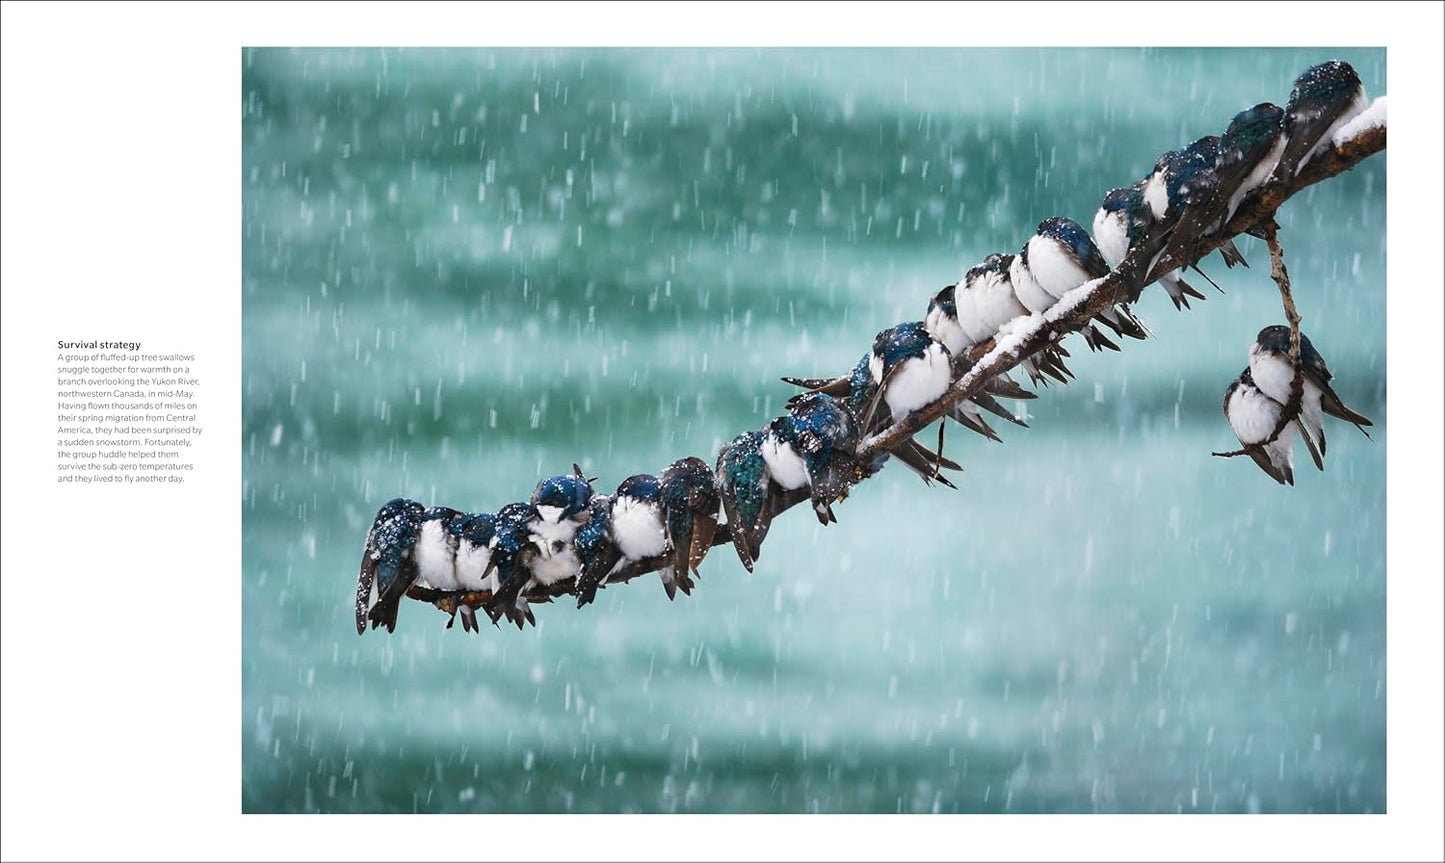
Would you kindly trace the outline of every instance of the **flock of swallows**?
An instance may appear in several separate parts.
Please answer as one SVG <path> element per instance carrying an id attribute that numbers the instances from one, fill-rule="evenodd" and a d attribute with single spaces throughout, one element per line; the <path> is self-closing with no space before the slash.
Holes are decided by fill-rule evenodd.
<path id="1" fill-rule="evenodd" d="M 1285 109 L 1266 102 L 1238 113 L 1221 136 L 1207 136 L 1159 157 L 1148 177 L 1108 193 L 1094 219 L 1093 236 L 1070 218 L 1046 218 L 1017 254 L 992 254 L 931 298 L 925 319 L 884 329 L 850 373 L 831 379 L 783 379 L 805 389 L 763 428 L 742 433 L 723 447 L 713 468 L 694 456 L 680 459 L 659 473 L 629 476 L 610 494 L 598 494 L 580 468 L 539 482 L 528 502 L 509 503 L 495 513 L 472 514 L 398 498 L 381 507 L 366 538 L 356 594 L 356 630 L 383 626 L 393 632 L 400 601 L 413 584 L 430 589 L 466 630 L 477 631 L 474 600 L 494 623 L 536 624 L 525 593 L 570 579 L 578 607 L 589 604 L 602 585 L 656 569 L 669 596 L 691 592 L 699 565 L 714 543 L 721 511 L 738 557 L 751 572 L 774 515 L 807 498 L 821 524 L 836 522 L 831 506 L 893 456 L 928 482 L 954 486 L 940 471 L 961 469 L 938 451 L 909 438 L 871 456 L 859 452 L 859 443 L 940 398 L 967 367 L 966 353 L 1018 317 L 1044 312 L 1070 291 L 1111 272 L 1145 233 L 1173 225 L 1165 250 L 1199 272 L 1194 251 L 1200 240 L 1221 231 L 1248 197 L 1275 177 L 1290 179 L 1332 141 L 1333 133 L 1368 106 L 1364 89 L 1349 63 L 1330 61 L 1305 71 L 1296 81 Z M 1259 332 L 1246 368 L 1225 394 L 1224 412 L 1234 432 L 1256 463 L 1279 483 L 1292 483 L 1292 444 L 1296 427 L 1319 468 L 1325 448 L 1323 413 L 1364 427 L 1370 420 L 1346 407 L 1330 387 L 1331 374 L 1308 338 L 1301 341 L 1303 392 L 1298 418 L 1272 439 L 1295 377 L 1288 327 L 1274 326 Z M 1004 373 L 990 379 L 979 393 L 952 406 L 947 416 L 989 439 L 1001 440 L 984 419 L 985 411 L 1024 426 L 997 398 L 1035 398 Z M 1020 363 L 1034 384 L 1068 383 L 1068 353 L 1057 339 Z M 1148 333 L 1127 305 L 1140 296 L 1137 287 L 1126 301 L 1094 317 L 1115 336 L 1142 340 Z M 1203 297 L 1175 270 L 1158 278 L 1178 310 Z M 1081 331 L 1089 348 L 1119 350 L 1117 344 L 1091 321 Z M 1245 261 L 1230 240 L 1218 247 L 1228 267 Z"/>

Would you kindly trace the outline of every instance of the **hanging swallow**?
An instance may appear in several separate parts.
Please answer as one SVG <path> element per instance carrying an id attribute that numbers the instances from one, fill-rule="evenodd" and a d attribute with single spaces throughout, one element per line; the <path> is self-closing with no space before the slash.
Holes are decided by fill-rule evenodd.
<path id="1" fill-rule="evenodd" d="M 1297 423 L 1289 423 L 1275 440 L 1267 444 L 1262 443 L 1274 432 L 1285 406 L 1272 399 L 1257 388 L 1248 368 L 1227 389 L 1223 405 L 1224 414 L 1241 444 L 1258 466 L 1279 483 L 1294 485 L 1292 444 Z"/>
<path id="2" fill-rule="evenodd" d="M 1303 368 L 1303 383 L 1300 419 L 1311 436 L 1317 441 L 1320 456 L 1327 452 L 1323 420 L 1325 414 L 1350 422 L 1369 438 L 1365 427 L 1373 424 L 1369 418 L 1347 407 L 1331 387 L 1332 376 L 1324 360 L 1307 337 L 1301 332 L 1300 358 Z M 1294 369 L 1289 360 L 1290 328 L 1275 324 L 1261 330 L 1250 350 L 1249 363 L 1252 378 L 1259 390 L 1281 404 L 1288 404 L 1294 376 Z"/>

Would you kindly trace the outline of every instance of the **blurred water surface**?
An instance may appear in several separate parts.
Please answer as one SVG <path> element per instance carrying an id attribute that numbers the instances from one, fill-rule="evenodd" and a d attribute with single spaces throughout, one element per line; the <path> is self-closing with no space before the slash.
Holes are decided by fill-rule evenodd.
<path id="1" fill-rule="evenodd" d="M 950 451 L 966 465 L 959 492 L 924 487 L 905 471 L 885 471 L 837 508 L 841 524 L 823 530 L 801 509 L 776 523 L 755 575 L 718 548 L 693 596 L 671 604 L 652 578 L 602 592 L 594 607 L 541 606 L 538 630 L 464 634 L 424 604 L 404 602 L 397 633 L 355 636 L 350 603 L 364 535 L 377 506 L 394 496 L 489 512 L 578 461 L 604 488 L 692 453 L 711 461 L 722 442 L 778 413 L 789 392 L 779 375 L 839 373 L 859 357 L 879 328 L 922 316 L 929 295 L 991 251 L 1015 251 L 1045 216 L 1068 215 L 1088 225 L 1104 191 L 1146 174 L 1159 152 L 1223 129 L 1234 112 L 1265 99 L 1284 103 L 1295 74 L 1330 56 L 1352 61 L 1372 95 L 1385 93 L 1383 50 L 252 50 L 243 52 L 244 482 L 243 805 L 246 811 L 856 812 L 1381 811 L 1385 808 L 1385 157 L 1304 192 L 1280 212 L 1285 247 L 1306 330 L 1330 361 L 1342 397 L 1377 420 L 1374 441 L 1333 423 L 1325 474 L 1300 453 L 1296 488 L 1279 488 L 1247 460 L 1209 457 L 1235 445 L 1219 407 L 1257 329 L 1281 318 L 1262 243 L 1241 241 L 1252 269 L 1205 266 L 1225 290 L 1181 315 L 1153 288 L 1137 307 L 1155 337 L 1104 357 L 1073 350 L 1077 381 L 1027 404 L 1032 429 L 1004 428 L 1005 446 L 950 431 Z"/>

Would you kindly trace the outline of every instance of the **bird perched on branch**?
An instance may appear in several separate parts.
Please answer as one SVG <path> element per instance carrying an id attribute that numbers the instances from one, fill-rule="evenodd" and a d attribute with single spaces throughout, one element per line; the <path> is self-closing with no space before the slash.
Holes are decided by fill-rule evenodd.
<path id="1" fill-rule="evenodd" d="M 855 417 L 860 417 L 874 401 L 881 388 L 872 375 L 873 355 L 872 351 L 862 356 L 850 374 L 832 379 L 807 379 L 784 377 L 782 381 L 806 388 L 809 393 L 818 392 L 844 400 Z M 930 451 L 911 437 L 906 437 L 867 463 L 858 465 L 862 476 L 870 476 L 879 471 L 890 456 L 895 457 L 927 483 L 936 480 L 949 487 L 955 487 L 947 478 L 941 475 L 940 470 L 962 470 L 957 462 Z M 889 412 L 875 413 L 872 425 L 860 424 L 860 437 L 879 433 L 891 423 L 900 419 Z M 790 403 L 804 397 L 807 392 L 790 398 Z M 879 334 L 880 338 L 891 330 Z"/>
<path id="2" fill-rule="evenodd" d="M 661 482 L 656 475 L 638 474 L 623 480 L 616 490 L 610 512 L 612 542 L 620 553 L 622 566 L 670 553 Z M 663 584 L 670 599 L 677 588 L 669 576 L 663 576 Z M 684 585 L 685 592 L 690 591 L 691 583 Z"/>
<path id="3" fill-rule="evenodd" d="M 1005 324 L 1031 311 L 1020 302 L 1011 280 L 1010 269 L 1015 256 L 993 252 L 977 265 L 969 269 L 955 288 L 953 315 L 966 339 L 958 340 L 942 315 L 935 324 L 935 305 L 931 301 L 925 326 L 956 358 L 974 344 L 993 338 Z M 1057 341 L 1020 363 L 1035 383 L 1047 383 L 1049 376 L 1065 384 L 1073 376 L 1062 361 L 1068 352 Z M 999 385 L 1007 385 L 1017 390 L 1005 373 L 990 380 L 990 391 L 997 395 L 1014 395 L 999 389 Z"/>
<path id="4" fill-rule="evenodd" d="M 356 599 L 356 625 L 358 633 L 364 633 L 368 619 L 373 629 L 384 625 L 389 633 L 394 631 L 399 603 L 409 587 L 415 582 L 418 570 L 414 554 L 421 518 L 426 509 L 417 502 L 397 497 L 383 505 L 378 511 L 366 538 L 359 572 Z"/>
<path id="5" fill-rule="evenodd" d="M 1370 106 L 1367 95 L 1357 74 L 1349 63 L 1338 60 L 1331 60 L 1306 70 L 1296 79 L 1286 107 L 1283 128 L 1286 142 L 1274 172 L 1274 178 L 1290 181 L 1320 151 L 1331 144 L 1332 134 Z"/>
<path id="6" fill-rule="evenodd" d="M 660 475 L 660 490 L 668 542 L 672 555 L 672 560 L 659 571 L 670 600 L 674 595 L 674 584 L 689 595 L 694 583 L 689 574 L 699 575 L 698 567 L 711 548 L 713 536 L 716 532 L 720 502 L 713 471 L 700 459 L 690 456 L 673 462 Z"/>
<path id="7" fill-rule="evenodd" d="M 525 622 L 536 622 L 521 591 L 532 581 L 533 566 L 541 554 L 541 548 L 536 542 L 532 526 L 542 518 L 530 503 L 514 502 L 503 506 L 496 514 L 493 537 L 491 541 L 487 575 L 496 574 L 496 587 L 491 598 L 484 608 L 495 626 L 503 615 L 520 629 Z"/>
<path id="8" fill-rule="evenodd" d="M 1145 182 L 1144 197 L 1155 224 L 1172 226 L 1169 242 L 1156 259 L 1168 258 L 1177 262 L 1179 267 L 1198 265 L 1191 257 L 1192 251 L 1209 226 L 1202 221 L 1203 213 L 1220 185 L 1216 168 L 1219 152 L 1219 137 L 1211 135 L 1196 140 L 1177 151 L 1169 151 L 1159 157 L 1154 170 Z M 1220 254 L 1228 267 L 1248 263 L 1231 239 L 1219 247 Z"/>
<path id="9" fill-rule="evenodd" d="M 469 591 L 495 591 L 496 576 L 486 574 L 490 559 L 490 542 L 494 534 L 495 516 L 489 513 L 475 514 L 462 513 L 448 507 L 431 507 L 421 516 L 415 555 L 418 569 L 417 584 L 446 592 Z M 453 602 L 448 606 L 452 613 L 446 628 L 451 628 L 460 613 L 465 631 L 478 631 L 475 613 L 471 607 Z"/>
<path id="10" fill-rule="evenodd" d="M 608 576 L 622 569 L 628 563 L 619 547 L 613 531 L 613 516 L 615 500 L 611 495 L 593 495 L 588 505 L 588 517 L 574 535 L 573 543 L 581 565 L 574 587 L 578 609 L 594 601 L 597 589 Z"/>
<path id="11" fill-rule="evenodd" d="M 1244 449 L 1261 469 L 1281 484 L 1293 485 L 1293 439 L 1297 422 L 1290 422 L 1272 442 L 1264 443 L 1278 425 L 1285 406 L 1261 392 L 1247 367 L 1226 391 L 1223 406 L 1226 418 Z"/>
<path id="12" fill-rule="evenodd" d="M 1141 180 L 1130 186 L 1109 191 L 1095 216 L 1093 224 L 1093 236 L 1098 249 L 1111 268 L 1118 266 L 1152 222 L 1152 214 L 1144 200 L 1145 181 Z M 1189 308 L 1189 297 L 1203 300 L 1204 296 L 1184 280 L 1176 269 L 1160 276 L 1158 280 L 1178 310 Z M 1129 299 L 1133 302 L 1139 300 L 1142 284 L 1132 288 Z"/>
<path id="13" fill-rule="evenodd" d="M 976 344 L 994 336 L 997 331 L 989 331 L 981 338 L 974 338 L 979 331 L 973 325 L 966 329 L 959 314 L 957 300 L 959 289 L 968 280 L 966 276 L 959 284 L 945 286 L 930 298 L 924 322 L 925 329 L 948 349 L 957 367 L 964 355 Z M 1019 386 L 1004 372 L 991 378 L 985 385 L 985 392 L 997 396 L 1021 399 L 1031 399 L 1037 396 Z M 1060 360 L 1048 366 L 1049 375 L 1066 384 L 1071 375 Z M 1036 383 L 1041 379 L 1047 382 L 1038 371 L 1044 364 L 1034 364 L 1029 358 L 1021 363 Z M 1041 354 L 1047 353 L 1052 357 L 1068 355 L 1060 346 L 1055 345 Z M 1000 256 L 1005 260 L 1012 256 Z"/>
<path id="14" fill-rule="evenodd" d="M 1285 148 L 1284 111 L 1272 102 L 1262 102 L 1235 115 L 1220 140 L 1216 160 L 1216 173 L 1218 181 L 1215 210 L 1204 217 L 1210 220 L 1209 233 L 1214 233 L 1227 225 L 1247 197 L 1262 186 L 1272 174 Z M 1216 222 L 1213 218 L 1222 204 L 1222 212 Z"/>
<path id="15" fill-rule="evenodd" d="M 831 504 L 844 498 L 860 474 L 854 457 L 859 435 L 858 422 L 846 403 L 820 392 L 811 392 L 800 395 L 789 402 L 787 413 L 774 419 L 765 427 L 761 451 L 772 478 L 785 490 L 808 488 L 815 514 L 822 525 L 837 522 Z"/>
<path id="16" fill-rule="evenodd" d="M 941 342 L 931 336 L 922 322 L 905 322 L 878 333 L 875 338 L 869 360 L 869 373 L 875 388 L 860 417 L 863 427 L 873 429 L 881 406 L 887 405 L 890 422 L 902 420 L 911 412 L 936 400 L 947 390 L 952 379 L 951 356 Z"/>
<path id="17" fill-rule="evenodd" d="M 1067 293 L 1090 281 L 1107 275 L 1111 269 L 1088 234 L 1076 221 L 1062 217 L 1052 217 L 1041 222 L 1011 265 L 1012 282 L 1022 299 L 1026 294 L 1041 312 L 1051 306 Z M 1124 303 L 1116 307 L 1103 310 L 1095 317 L 1119 335 L 1139 339 L 1147 338 L 1147 332 Z M 1090 348 L 1119 350 L 1118 346 L 1090 325 L 1083 331 Z"/>
<path id="18" fill-rule="evenodd" d="M 1032 271 L 1029 258 L 1029 245 L 1034 238 L 1030 238 L 1013 258 L 1010 267 L 1010 281 L 1021 303 L 1035 313 L 1043 313 L 1053 306 L 1059 299 L 1045 290 Z M 1118 352 L 1119 347 L 1090 322 L 1084 326 L 1081 332 L 1091 350 L 1098 351 L 1107 348 Z"/>
<path id="19" fill-rule="evenodd" d="M 1323 420 L 1325 414 L 1350 422 L 1369 438 L 1365 427 L 1373 424 L 1369 418 L 1347 407 L 1331 387 L 1332 376 L 1324 360 L 1307 337 L 1301 332 L 1300 360 L 1303 372 L 1303 390 L 1300 419 L 1309 433 L 1317 440 L 1320 454 L 1327 452 Z M 1261 329 L 1249 353 L 1249 365 L 1252 378 L 1259 390 L 1272 399 L 1282 404 L 1288 404 L 1295 371 L 1289 359 L 1290 329 L 1282 324 Z"/>
<path id="20" fill-rule="evenodd" d="M 572 474 L 555 476 L 544 480 L 535 488 L 530 503 L 510 503 L 497 513 L 487 574 L 495 569 L 498 576 L 497 588 L 485 609 L 495 625 L 503 614 L 520 629 L 524 622 L 536 624 L 522 591 L 534 586 L 546 586 L 578 574 L 582 565 L 573 542 L 574 535 L 585 519 L 584 515 L 593 493 L 590 482 L 575 463 Z"/>
<path id="21" fill-rule="evenodd" d="M 968 349 L 976 343 L 993 337 L 996 331 L 979 324 L 979 287 L 963 287 L 968 284 L 987 281 L 980 267 L 974 267 L 957 286 L 947 286 L 931 299 L 923 326 L 925 330 L 945 347 L 951 356 L 954 373 L 962 372 Z M 985 390 L 955 405 L 949 415 L 967 427 L 995 441 L 1002 440 L 982 418 L 980 409 L 987 410 L 1015 423 L 1026 426 L 1024 422 L 1005 408 L 994 398 L 993 393 L 1001 393 L 1013 398 L 1032 399 L 1036 395 L 1021 388 L 1006 373 L 992 377 L 986 384 Z M 1028 370 L 1031 375 L 1037 374 L 1037 367 L 1029 363 Z M 1014 306 L 1018 305 L 1009 288 L 1004 285 Z M 991 254 L 990 259 L 1001 257 Z M 983 299 L 986 304 L 993 300 Z M 1009 320 L 1018 315 L 1009 315 Z"/>
<path id="22" fill-rule="evenodd" d="M 773 516 L 782 511 L 784 499 L 781 488 L 772 482 L 770 471 L 762 452 L 765 432 L 755 430 L 740 434 L 721 449 L 716 465 L 716 484 L 727 519 L 734 547 L 743 566 L 751 573 Z"/>

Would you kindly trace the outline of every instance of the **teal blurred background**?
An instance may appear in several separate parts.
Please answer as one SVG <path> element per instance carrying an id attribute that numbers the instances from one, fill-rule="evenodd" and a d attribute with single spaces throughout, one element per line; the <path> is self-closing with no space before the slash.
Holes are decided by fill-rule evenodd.
<path id="1" fill-rule="evenodd" d="M 855 491 L 826 530 L 800 509 L 777 522 L 753 576 L 723 547 L 706 561 L 698 591 L 671 604 L 653 578 L 603 591 L 594 607 L 540 606 L 538 630 L 464 633 L 426 604 L 404 602 L 397 633 L 354 634 L 351 603 L 363 539 L 377 506 L 394 496 L 490 512 L 578 460 L 602 489 L 691 453 L 711 462 L 721 443 L 777 414 L 790 391 L 777 377 L 846 370 L 884 326 L 922 317 L 929 296 L 991 251 L 1016 251 L 1043 217 L 1066 214 L 1088 225 L 1105 191 L 1145 175 L 1160 152 L 1225 127 L 1234 112 L 1265 99 L 1283 104 L 1296 74 L 1331 56 L 1353 62 L 1372 97 L 1386 92 L 1384 50 L 255 50 L 243 51 L 244 481 L 243 807 L 245 811 L 716 812 L 1367 812 L 1385 809 L 1385 156 L 1300 194 L 1281 210 L 1282 236 L 1306 330 L 1329 361 L 1344 400 L 1376 419 L 1374 441 L 1333 422 L 1325 473 L 1297 454 L 1297 487 L 1280 488 L 1247 460 L 1209 457 L 1236 445 L 1219 408 L 1258 328 L 1282 320 L 1262 243 L 1241 240 L 1252 269 L 1204 265 L 1225 290 L 1181 315 L 1156 287 L 1136 307 L 1155 337 L 1104 357 L 1074 348 L 1075 382 L 1028 403 L 1032 429 L 1003 428 L 1004 446 L 951 430 L 949 452 L 967 467 L 956 493 L 891 469 Z"/>

